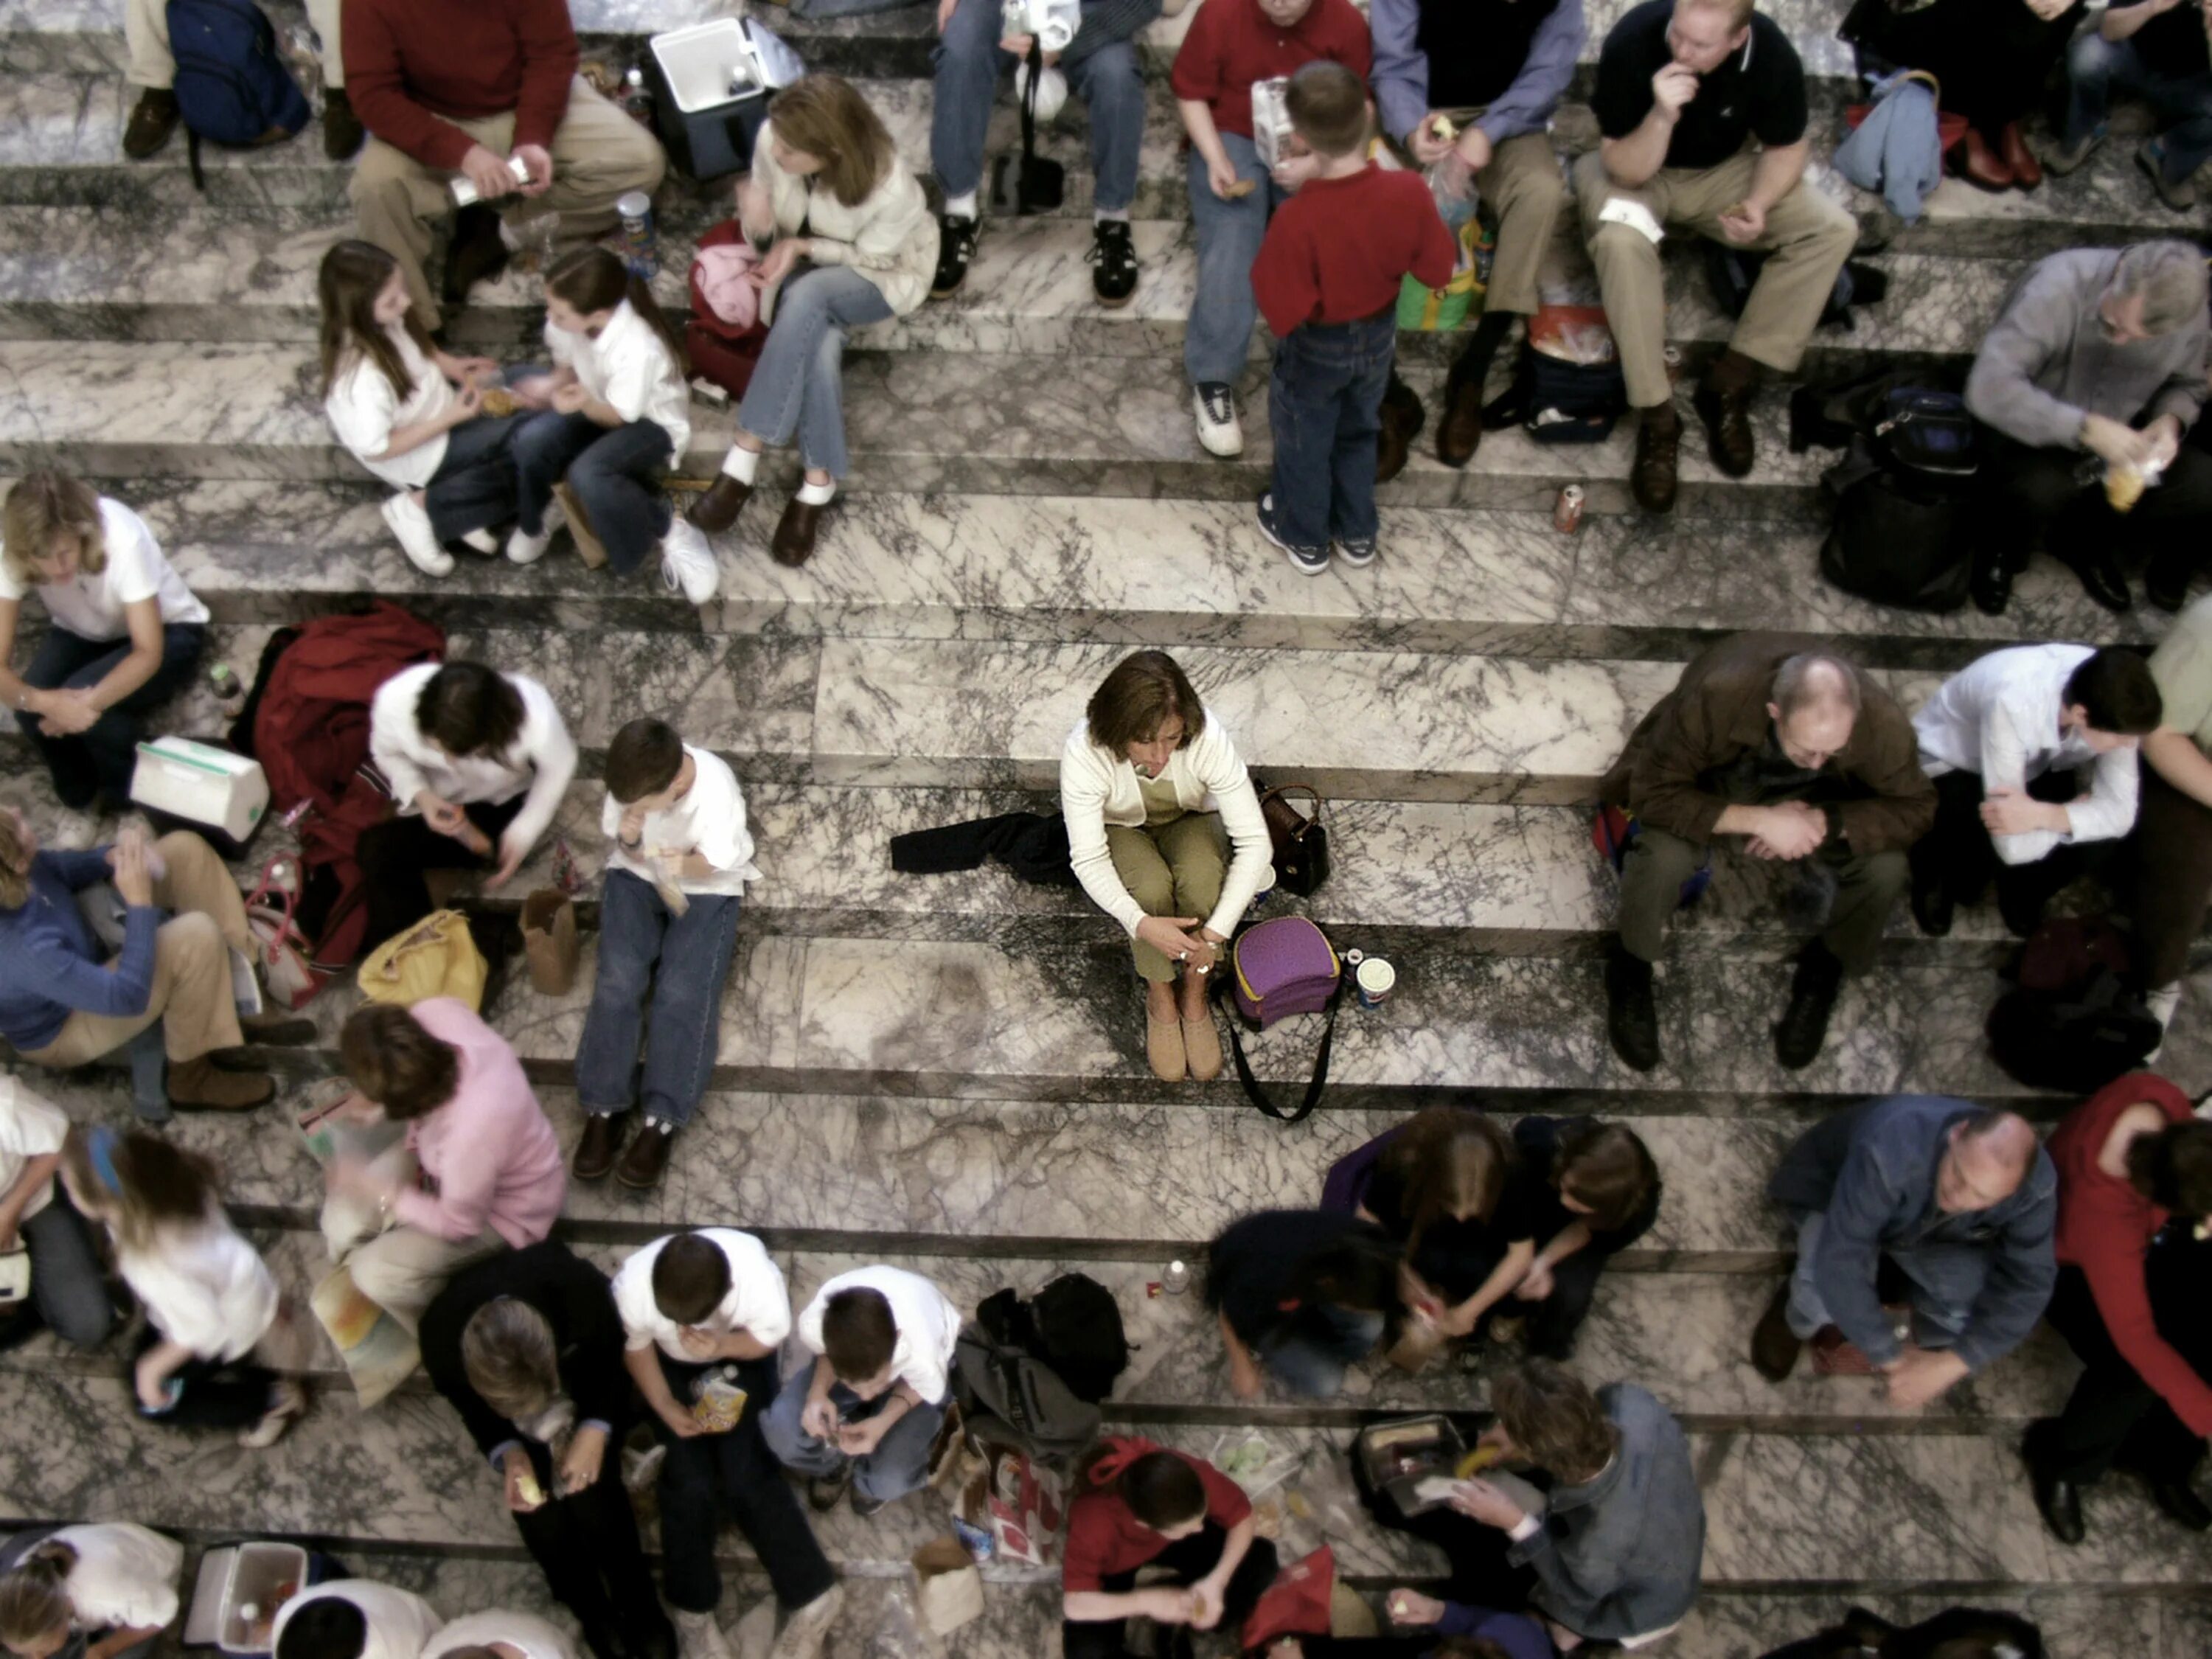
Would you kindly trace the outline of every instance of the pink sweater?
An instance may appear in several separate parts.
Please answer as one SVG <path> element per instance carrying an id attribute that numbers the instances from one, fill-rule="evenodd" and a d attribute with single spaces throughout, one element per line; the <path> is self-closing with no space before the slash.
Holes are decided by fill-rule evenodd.
<path id="1" fill-rule="evenodd" d="M 567 1177 L 556 1138 L 511 1047 L 460 1001 L 441 997 L 416 1003 L 410 1012 L 423 1028 L 459 1052 L 459 1081 L 453 1100 L 410 1125 L 408 1140 L 422 1167 L 425 1186 L 401 1193 L 394 1207 L 398 1221 L 446 1239 L 465 1242 L 491 1228 L 510 1245 L 519 1249 L 544 1240 L 561 1210 Z"/>

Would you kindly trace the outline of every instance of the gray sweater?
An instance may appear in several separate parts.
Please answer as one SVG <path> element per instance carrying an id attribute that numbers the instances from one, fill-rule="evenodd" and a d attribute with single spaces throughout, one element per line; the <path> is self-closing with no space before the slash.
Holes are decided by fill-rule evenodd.
<path id="1" fill-rule="evenodd" d="M 1969 408 L 1983 422 L 2024 444 L 2039 448 L 2078 449 L 2082 417 L 2092 412 L 2131 426 L 2170 413 L 2186 428 L 2196 420 L 2207 396 L 2208 319 L 2202 313 L 2171 332 L 2124 346 L 2110 343 L 2101 331 L 2098 307 L 2119 258 L 2118 251 L 2081 249 L 2052 254 L 2033 267 L 2014 287 L 1978 353 L 1965 392 Z"/>

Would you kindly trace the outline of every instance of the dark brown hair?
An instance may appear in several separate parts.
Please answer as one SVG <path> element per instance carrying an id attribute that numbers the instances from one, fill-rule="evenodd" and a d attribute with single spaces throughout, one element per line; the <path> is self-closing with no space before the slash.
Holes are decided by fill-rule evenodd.
<path id="1" fill-rule="evenodd" d="M 627 299 L 635 312 L 649 325 L 665 346 L 679 375 L 689 373 L 682 340 L 659 307 L 646 280 L 632 272 L 622 258 L 605 246 L 587 244 L 561 257 L 545 271 L 545 290 L 584 315 L 615 310 Z"/>
<path id="2" fill-rule="evenodd" d="M 1127 1448 L 1110 1440 L 1096 1448 L 1085 1461 L 1080 1484 L 1093 1489 L 1111 1489 L 1141 1524 L 1160 1532 L 1206 1515 L 1207 1509 L 1206 1492 L 1198 1473 L 1186 1460 L 1169 1451 L 1156 1449 L 1136 1457 L 1113 1475 L 1101 1478 L 1098 1466 L 1121 1455 Z"/>
<path id="3" fill-rule="evenodd" d="M 1607 1232 L 1622 1228 L 1641 1211 L 1661 1184 L 1657 1167 L 1644 1141 L 1626 1127 L 1583 1118 L 1565 1126 L 1559 1133 L 1552 1172 L 1557 1190 L 1591 1210 L 1584 1223 L 1594 1231 Z"/>
<path id="4" fill-rule="evenodd" d="M 1486 1223 L 1495 1211 L 1507 1180 L 1518 1160 L 1510 1136 L 1482 1112 L 1461 1107 L 1431 1106 L 1417 1114 L 1377 1160 L 1401 1184 L 1407 1254 L 1415 1254 L 1427 1229 L 1462 1212 Z"/>
<path id="5" fill-rule="evenodd" d="M 103 1209 L 120 1243 L 133 1249 L 143 1249 L 164 1224 L 196 1223 L 219 1213 L 222 1172 L 212 1160 L 143 1130 L 131 1129 L 114 1135 L 108 1156 L 117 1182 L 112 1190 L 94 1166 L 89 1142 L 97 1127 L 76 1127 L 66 1134 L 60 1157 L 70 1185 Z"/>
<path id="6" fill-rule="evenodd" d="M 69 472 L 47 467 L 27 472 L 9 489 L 0 518 L 4 524 L 4 544 L 0 545 L 0 558 L 18 586 L 27 587 L 40 584 L 39 570 L 57 534 L 67 532 L 80 542 L 79 567 L 85 574 L 99 574 L 106 568 L 106 550 L 103 524 L 94 489 Z"/>
<path id="7" fill-rule="evenodd" d="M 2129 1144 L 2125 1160 L 2130 1185 L 2154 1204 L 2187 1219 L 2201 1219 L 2212 1215 L 2212 1122 L 2192 1119 L 2168 1123 L 2156 1133 L 2140 1135 Z"/>
<path id="8" fill-rule="evenodd" d="M 1346 66 L 1331 61 L 1318 60 L 1304 64 L 1290 76 L 1285 108 L 1293 129 L 1316 154 L 1331 159 L 1341 158 L 1358 151 L 1369 139 L 1370 124 L 1365 84 Z"/>
<path id="9" fill-rule="evenodd" d="M 1195 739 L 1204 729 L 1205 713 L 1197 694 L 1178 664 L 1164 652 L 1146 649 L 1131 654 L 1115 667 L 1093 694 L 1085 708 L 1090 740 L 1121 759 L 1128 744 L 1150 741 L 1170 716 L 1181 716 L 1184 725 L 1183 747 Z"/>
<path id="10" fill-rule="evenodd" d="M 629 721 L 617 732 L 609 745 L 605 765 L 605 781 L 611 797 L 624 806 L 668 788 L 681 771 L 684 758 L 682 740 L 673 728 L 658 719 L 643 717 Z"/>
<path id="11" fill-rule="evenodd" d="M 290 1615 L 276 1647 L 273 1659 L 361 1659 L 367 1650 L 368 1631 L 366 1617 L 356 1604 L 332 1594 L 308 1601 Z"/>
<path id="12" fill-rule="evenodd" d="M 477 661 L 460 660 L 445 663 L 428 679 L 417 698 L 414 717 L 420 732 L 451 756 L 504 757 L 519 738 L 527 714 L 520 694 L 504 675 Z"/>
<path id="13" fill-rule="evenodd" d="M 2063 705 L 2083 707 L 2088 726 L 2100 732 L 2141 737 L 2158 729 L 2163 713 L 2162 697 L 2145 655 L 2125 647 L 2108 647 L 2098 650 L 2074 668 L 2061 695 Z"/>
<path id="14" fill-rule="evenodd" d="M 822 161 L 821 180 L 838 201 L 848 208 L 856 207 L 872 194 L 897 161 L 895 143 L 881 119 L 858 90 L 841 76 L 810 73 L 776 94 L 768 112 L 774 136 L 791 149 Z"/>
<path id="15" fill-rule="evenodd" d="M 79 1559 L 74 1548 L 66 1542 L 51 1540 L 34 1547 L 0 1578 L 0 1644 L 20 1652 L 39 1643 L 73 1621 L 75 1611 L 65 1582 Z"/>
<path id="16" fill-rule="evenodd" d="M 849 1384 L 867 1382 L 879 1376 L 890 1364 L 896 1348 L 897 1328 L 887 1299 L 878 1291 L 864 1288 L 844 1289 L 830 1297 L 824 1310 L 823 1326 L 823 1351 L 836 1378 Z"/>
<path id="17" fill-rule="evenodd" d="M 458 1051 L 425 1029 L 405 1007 L 374 1003 L 361 1006 L 348 1019 L 341 1035 L 341 1056 L 349 1077 L 366 1097 L 381 1106 L 388 1118 L 404 1121 L 421 1117 L 448 1103 L 459 1085 Z"/>
<path id="18" fill-rule="evenodd" d="M 327 251 L 319 268 L 318 289 L 320 306 L 320 396 L 325 398 L 356 355 L 374 364 L 387 380 L 398 398 L 404 401 L 414 392 L 416 381 L 386 331 L 374 318 L 374 301 L 390 278 L 401 269 L 398 261 L 385 250 L 364 240 L 350 239 L 339 241 Z M 428 359 L 437 349 L 411 303 L 400 325 Z"/>
<path id="19" fill-rule="evenodd" d="M 732 1282 L 727 1259 L 720 1246 L 699 1232 L 676 1235 L 665 1244 L 653 1261 L 651 1280 L 656 1307 L 663 1316 L 680 1325 L 697 1326 L 712 1316 L 729 1292 Z"/>
<path id="20" fill-rule="evenodd" d="M 1505 1370 L 1491 1382 L 1490 1396 L 1498 1420 L 1514 1443 L 1534 1463 L 1571 1485 L 1589 1480 L 1603 1469 L 1617 1450 L 1620 1433 L 1595 1395 L 1572 1372 L 1550 1360 L 1528 1357 Z"/>

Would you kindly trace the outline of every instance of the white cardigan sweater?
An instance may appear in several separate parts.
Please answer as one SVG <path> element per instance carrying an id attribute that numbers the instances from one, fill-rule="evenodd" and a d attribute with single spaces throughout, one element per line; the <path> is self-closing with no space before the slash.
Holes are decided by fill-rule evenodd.
<path id="1" fill-rule="evenodd" d="M 792 175 L 774 161 L 771 123 L 763 125 L 753 144 L 752 173 L 769 192 L 777 238 L 804 234 L 809 240 L 811 262 L 817 265 L 847 265 L 860 272 L 877 286 L 896 317 L 911 313 L 927 300 L 939 258 L 939 228 L 918 180 L 895 155 L 888 173 L 859 205 L 848 207 L 829 189 L 815 189 L 813 178 Z M 772 323 L 779 283 L 763 293 L 760 313 L 764 323 Z M 745 233 L 757 241 L 762 228 L 748 224 Z"/>
<path id="2" fill-rule="evenodd" d="M 1234 854 L 1212 915 L 1202 924 L 1223 939 L 1230 936 L 1271 870 L 1272 844 L 1252 781 L 1220 721 L 1209 710 L 1198 736 L 1174 754 L 1160 777 L 1174 785 L 1177 802 L 1187 811 L 1218 811 L 1231 841 Z M 1133 936 L 1146 913 L 1127 888 L 1112 862 L 1105 833 L 1108 823 L 1139 828 L 1146 817 L 1141 788 L 1133 763 L 1091 741 L 1086 721 L 1079 721 L 1065 745 L 1060 770 L 1061 805 L 1070 842 L 1072 867 L 1089 896 Z"/>

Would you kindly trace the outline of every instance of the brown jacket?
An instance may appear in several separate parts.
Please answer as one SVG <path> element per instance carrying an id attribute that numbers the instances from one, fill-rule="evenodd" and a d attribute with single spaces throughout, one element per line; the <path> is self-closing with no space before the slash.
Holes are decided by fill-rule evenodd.
<path id="1" fill-rule="evenodd" d="M 1687 665 L 1676 686 L 1637 726 L 1623 755 L 1600 785 L 1601 799 L 1632 811 L 1639 821 L 1699 845 L 1710 842 L 1721 813 L 1731 802 L 1709 787 L 1715 774 L 1766 744 L 1772 724 L 1766 710 L 1778 668 L 1790 656 L 1826 646 L 1811 635 L 1747 632 L 1717 642 Z M 1862 854 L 1907 848 L 1930 828 L 1936 813 L 1936 791 L 1919 767 L 1915 731 L 1897 702 L 1873 684 L 1863 680 L 1863 707 L 1848 744 L 1823 769 L 1843 786 L 1838 807 L 1844 835 L 1851 851 Z"/>

